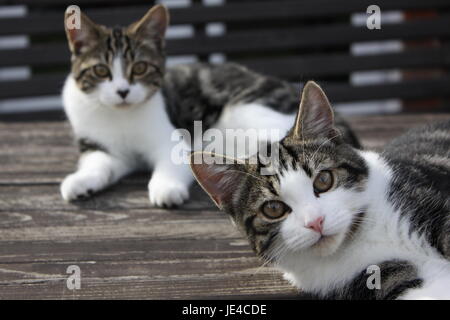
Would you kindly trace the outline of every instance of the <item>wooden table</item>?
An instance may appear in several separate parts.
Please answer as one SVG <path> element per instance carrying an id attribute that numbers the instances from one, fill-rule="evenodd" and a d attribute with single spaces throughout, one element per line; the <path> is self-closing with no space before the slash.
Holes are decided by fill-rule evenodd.
<path id="1" fill-rule="evenodd" d="M 298 292 L 282 279 L 280 273 L 268 267 L 262 267 L 242 236 L 236 232 L 225 215 L 217 210 L 196 185 L 192 187 L 193 198 L 183 207 L 173 210 L 150 208 L 147 196 L 148 173 L 136 174 L 89 200 L 73 204 L 63 202 L 59 193 L 59 184 L 65 175 L 75 168 L 77 154 L 67 122 L 0 122 L 0 299 L 148 299 L 193 298 L 288 298 L 298 297 Z M 380 149 L 385 142 L 412 126 L 437 119 L 449 119 L 450 114 L 431 115 L 407 115 L 354 118 L 350 121 L 367 148 Z M 81 290 L 69 290 L 65 284 L 69 275 L 65 272 L 71 264 L 81 268 Z"/>

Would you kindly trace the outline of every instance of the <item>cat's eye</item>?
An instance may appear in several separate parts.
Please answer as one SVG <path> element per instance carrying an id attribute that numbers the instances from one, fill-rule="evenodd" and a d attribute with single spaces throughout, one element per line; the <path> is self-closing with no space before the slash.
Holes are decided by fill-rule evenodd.
<path id="1" fill-rule="evenodd" d="M 269 200 L 271 201 L 267 201 L 261 206 L 261 211 L 266 218 L 271 219 L 279 219 L 283 217 L 292 211 L 290 207 L 288 205 L 281 201 L 275 200 Z"/>
<path id="2" fill-rule="evenodd" d="M 104 78 L 109 77 L 110 72 L 108 67 L 102 64 L 98 64 L 94 66 L 94 71 L 97 77 Z"/>
<path id="3" fill-rule="evenodd" d="M 135 75 L 139 76 L 145 74 L 148 68 L 148 64 L 145 62 L 141 61 L 134 64 L 132 68 L 132 73 Z"/>
<path id="4" fill-rule="evenodd" d="M 313 184 L 314 190 L 317 193 L 323 193 L 329 190 L 333 186 L 334 180 L 332 172 L 329 170 L 322 170 L 316 176 Z"/>

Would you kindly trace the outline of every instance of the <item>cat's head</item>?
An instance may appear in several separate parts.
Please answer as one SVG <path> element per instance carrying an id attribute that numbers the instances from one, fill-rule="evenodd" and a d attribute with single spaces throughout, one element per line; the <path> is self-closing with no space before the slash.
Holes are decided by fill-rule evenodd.
<path id="1" fill-rule="evenodd" d="M 285 254 L 309 252 L 320 257 L 332 255 L 351 238 L 363 216 L 365 207 L 363 194 L 368 176 L 368 168 L 357 150 L 344 142 L 334 124 L 333 112 L 328 100 L 321 88 L 315 82 L 308 82 L 303 91 L 300 106 L 295 125 L 279 145 L 279 165 L 274 167 L 274 175 L 261 175 L 262 162 L 257 154 L 256 159 L 236 160 L 213 154 L 197 152 L 191 155 L 191 167 L 196 178 L 200 184 L 218 206 L 230 215 L 235 224 L 246 234 L 254 250 L 262 257 L 273 262 L 280 260 Z"/>
<path id="2" fill-rule="evenodd" d="M 164 36 L 169 20 L 168 10 L 163 5 L 156 5 L 147 12 L 143 18 L 127 27 L 121 28 L 109 28 L 95 23 L 81 12 L 79 29 L 72 23 L 74 16 L 66 12 L 65 19 L 66 34 L 72 55 L 72 65 L 71 72 L 79 88 L 92 100 L 104 106 L 121 108 L 139 105 L 148 100 L 161 86 L 165 70 Z"/>

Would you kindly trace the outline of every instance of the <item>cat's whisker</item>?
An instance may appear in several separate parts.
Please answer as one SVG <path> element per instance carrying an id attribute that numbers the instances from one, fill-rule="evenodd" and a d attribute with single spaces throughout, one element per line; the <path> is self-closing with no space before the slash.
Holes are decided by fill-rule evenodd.
<path id="1" fill-rule="evenodd" d="M 254 273 L 255 274 L 259 274 L 263 269 L 267 267 L 268 264 L 270 264 L 270 261 L 264 260 L 263 261 L 262 265 L 257 268 Z"/>
<path id="2" fill-rule="evenodd" d="M 278 239 L 280 235 L 277 235 L 273 241 L 274 244 L 272 246 L 268 251 L 266 254 L 267 259 L 269 260 L 268 262 L 272 261 L 276 262 L 284 255 L 287 250 L 286 246 L 284 245 L 282 241 Z"/>

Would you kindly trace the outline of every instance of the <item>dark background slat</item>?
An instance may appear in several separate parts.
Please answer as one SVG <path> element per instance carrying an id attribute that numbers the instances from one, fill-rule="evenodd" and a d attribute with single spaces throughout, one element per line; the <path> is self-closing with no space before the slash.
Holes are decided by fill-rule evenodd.
<path id="1" fill-rule="evenodd" d="M 59 93 L 62 88 L 64 81 L 66 75 L 62 74 L 47 74 L 45 75 L 37 75 L 33 76 L 31 80 L 26 80 L 10 81 L 0 82 L 0 99 L 8 98 L 13 97 L 24 97 L 55 94 Z"/>
<path id="2" fill-rule="evenodd" d="M 206 7 L 199 4 L 195 4 L 187 9 L 181 8 L 171 9 L 171 24 L 202 23 L 220 21 L 226 22 L 241 21 L 262 21 L 282 19 L 298 19 L 314 17 L 323 17 L 349 14 L 356 11 L 365 12 L 366 8 L 374 1 L 358 0 L 346 0 L 345 4 L 338 1 L 309 1 L 266 2 L 236 3 L 219 6 Z M 63 14 L 59 11 L 54 13 L 36 12 L 31 11 L 29 16 L 22 18 L 15 18 L 0 20 L 0 34 L 34 34 L 59 32 L 63 25 Z M 135 7 L 126 7 L 102 9 L 89 9 L 85 12 L 97 22 L 111 25 L 122 23 L 129 23 L 142 16 L 152 4 L 147 2 L 145 6 Z M 398 0 L 381 0 L 376 3 L 385 10 L 406 9 L 449 8 L 450 4 L 445 0 L 416 1 Z M 72 2 L 61 2 L 68 6 Z M 88 1 L 86 5 L 94 3 Z M 32 3 L 29 0 L 23 3 Z M 35 3 L 41 3 L 38 1 L 31 1 Z M 79 3 L 81 7 L 83 3 Z"/>
<path id="3" fill-rule="evenodd" d="M 311 78 L 334 75 L 345 74 L 355 71 L 369 70 L 398 69 L 429 68 L 446 66 L 450 66 L 450 47 L 446 47 L 439 48 L 427 48 L 413 49 L 398 53 L 391 53 L 376 55 L 358 56 L 354 56 L 347 54 L 320 54 L 304 56 L 286 56 L 281 59 L 275 58 L 260 58 L 237 60 L 252 69 L 268 74 L 273 74 L 277 76 L 290 79 L 294 81 Z"/>
<path id="4" fill-rule="evenodd" d="M 373 31 L 363 27 L 354 27 L 342 24 L 336 25 L 301 28 L 293 28 L 287 31 L 281 31 L 265 30 L 228 34 L 222 37 L 212 37 L 200 36 L 193 39 L 182 39 L 173 41 L 168 48 L 170 54 L 179 54 L 186 53 L 187 49 L 193 53 L 202 54 L 202 53 L 221 52 L 227 53 L 238 52 L 248 52 L 260 50 L 273 51 L 281 49 L 323 47 L 347 44 L 360 41 L 373 41 L 391 39 L 419 39 L 427 37 L 450 36 L 450 15 L 446 15 L 435 19 L 424 19 L 393 25 L 386 25 L 380 30 Z"/>

